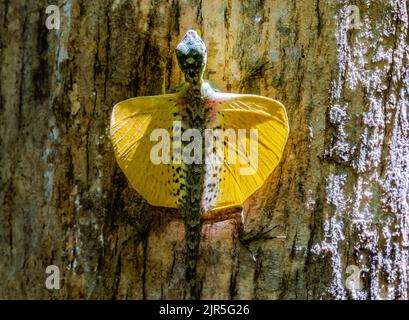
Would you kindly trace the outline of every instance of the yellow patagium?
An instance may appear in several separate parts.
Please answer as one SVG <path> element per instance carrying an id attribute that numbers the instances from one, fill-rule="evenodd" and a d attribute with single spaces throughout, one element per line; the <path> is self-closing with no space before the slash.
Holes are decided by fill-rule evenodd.
<path id="1" fill-rule="evenodd" d="M 173 158 L 174 144 L 181 143 L 172 139 L 177 133 L 174 124 L 181 123 L 182 133 L 193 121 L 188 116 L 196 113 L 193 108 L 203 105 L 204 109 L 197 117 L 204 115 L 201 127 L 213 129 L 214 136 L 224 138 L 225 151 L 216 150 L 216 155 L 224 157 L 222 165 L 204 164 L 203 192 L 201 198 L 202 205 L 205 211 L 240 205 L 265 182 L 280 160 L 289 131 L 288 122 L 285 108 L 279 101 L 256 95 L 221 93 L 214 91 L 210 85 L 201 78 L 206 61 L 206 51 L 204 45 L 202 51 L 191 49 L 189 41 L 200 44 L 201 39 L 194 30 L 189 30 L 177 51 L 180 66 L 185 75 L 187 83 L 178 93 L 132 98 L 118 103 L 113 109 L 110 128 L 112 141 L 118 163 L 134 188 L 152 205 L 175 208 L 179 207 L 185 194 L 186 182 L 184 178 L 187 165 L 166 160 L 162 163 L 154 163 L 151 158 L 152 148 L 159 142 L 152 137 L 152 132 L 159 128 L 167 130 L 171 139 L 169 147 L 171 161 Z M 253 155 L 249 151 L 251 129 L 257 129 L 258 141 L 258 152 Z M 257 164 L 257 169 L 251 174 L 241 174 L 241 169 L 246 162 Z M 237 152 L 237 162 L 228 161 L 228 152 Z M 237 134 L 230 139 L 230 135 L 222 134 L 232 128 Z M 247 136 L 239 134 L 238 129 L 246 130 Z M 194 99 L 195 89 L 200 99 Z M 213 159 L 207 152 L 207 159 Z M 259 159 L 251 159 L 255 155 Z M 188 92 L 193 87 L 192 93 Z"/>

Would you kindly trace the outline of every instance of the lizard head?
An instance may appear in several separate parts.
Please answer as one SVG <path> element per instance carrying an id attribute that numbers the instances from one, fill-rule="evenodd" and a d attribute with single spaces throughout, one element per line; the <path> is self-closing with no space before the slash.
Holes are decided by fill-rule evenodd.
<path id="1" fill-rule="evenodd" d="M 188 30 L 181 42 L 180 42 L 176 48 L 176 54 L 178 61 L 180 67 L 185 77 L 185 80 L 190 83 L 197 84 L 202 78 L 204 70 L 206 65 L 207 57 L 207 52 L 206 47 L 203 41 L 196 31 L 192 30 Z"/>

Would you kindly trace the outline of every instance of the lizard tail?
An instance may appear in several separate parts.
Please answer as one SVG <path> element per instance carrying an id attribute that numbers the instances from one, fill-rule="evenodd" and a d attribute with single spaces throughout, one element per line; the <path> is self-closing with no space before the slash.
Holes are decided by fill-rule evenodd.
<path id="1" fill-rule="evenodd" d="M 199 251 L 199 247 L 201 239 L 202 224 L 201 215 L 201 209 L 197 210 L 193 210 L 196 212 L 190 212 L 190 214 L 185 215 L 185 236 L 187 252 L 186 261 L 186 280 L 189 288 L 190 294 L 190 299 L 196 300 L 200 299 L 201 287 L 201 282 L 198 276 L 197 271 L 197 263 Z"/>

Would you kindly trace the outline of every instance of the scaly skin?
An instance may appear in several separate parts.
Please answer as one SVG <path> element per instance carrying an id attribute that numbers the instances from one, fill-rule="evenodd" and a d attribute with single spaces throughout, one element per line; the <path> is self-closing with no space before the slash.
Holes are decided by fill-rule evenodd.
<path id="1" fill-rule="evenodd" d="M 180 208 L 181 213 L 184 219 L 185 229 L 185 237 L 187 248 L 187 264 L 186 279 L 190 286 L 190 294 L 192 299 L 198 299 L 200 292 L 200 284 L 197 275 L 196 269 L 199 246 L 201 238 L 202 222 L 203 209 L 201 203 L 204 181 L 204 163 L 193 163 L 186 166 L 186 195 L 182 200 Z M 205 123 L 204 100 L 200 94 L 195 93 L 193 88 L 188 88 L 184 95 L 186 103 L 186 110 L 188 115 L 186 121 L 187 127 L 197 129 L 203 132 Z M 204 149 L 202 146 L 202 154 L 204 154 Z"/>
<path id="2" fill-rule="evenodd" d="M 179 209 L 184 219 L 185 231 L 185 238 L 187 250 L 186 265 L 186 280 L 189 285 L 190 293 L 190 299 L 200 299 L 201 284 L 197 274 L 197 262 L 202 230 L 202 218 L 203 214 L 202 199 L 204 184 L 205 167 L 204 162 L 204 134 L 206 115 L 205 101 L 202 94 L 203 74 L 206 62 L 206 49 L 204 43 L 194 30 L 189 30 L 182 41 L 177 47 L 176 52 L 180 68 L 184 74 L 187 85 L 182 91 L 182 104 L 181 108 L 182 122 L 182 131 L 187 128 L 198 129 L 202 134 L 202 161 L 199 163 L 186 164 L 185 181 L 184 180 L 185 192 L 180 204 Z M 182 142 L 182 146 L 186 146 L 189 142 Z"/>

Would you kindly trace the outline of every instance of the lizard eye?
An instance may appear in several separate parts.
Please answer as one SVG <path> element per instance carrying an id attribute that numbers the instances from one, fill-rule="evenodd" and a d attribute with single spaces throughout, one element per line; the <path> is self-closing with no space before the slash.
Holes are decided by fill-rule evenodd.
<path id="1" fill-rule="evenodd" d="M 200 53 L 196 51 L 195 50 L 192 54 L 192 57 L 196 59 L 196 58 L 200 57 Z"/>

